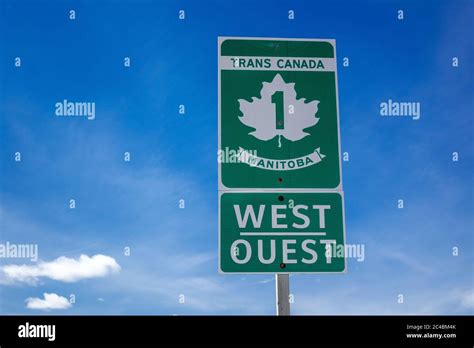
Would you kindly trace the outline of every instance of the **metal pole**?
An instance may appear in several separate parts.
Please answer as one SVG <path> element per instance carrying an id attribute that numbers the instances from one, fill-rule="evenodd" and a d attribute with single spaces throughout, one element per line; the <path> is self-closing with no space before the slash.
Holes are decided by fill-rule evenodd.
<path id="1" fill-rule="evenodd" d="M 276 305 L 277 315 L 280 316 L 286 315 L 290 315 L 289 289 L 289 274 L 275 274 L 276 290 Z"/>

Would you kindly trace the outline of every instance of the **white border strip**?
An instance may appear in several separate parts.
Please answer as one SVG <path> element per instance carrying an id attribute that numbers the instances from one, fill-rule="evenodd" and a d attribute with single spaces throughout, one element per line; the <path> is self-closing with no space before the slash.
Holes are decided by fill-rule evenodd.
<path id="1" fill-rule="evenodd" d="M 244 56 L 240 57 L 236 56 L 219 56 L 219 65 L 221 70 L 237 70 L 266 71 L 300 71 L 323 72 L 327 71 L 334 72 L 335 70 L 335 58 L 303 57 L 274 57 L 252 56 Z"/>

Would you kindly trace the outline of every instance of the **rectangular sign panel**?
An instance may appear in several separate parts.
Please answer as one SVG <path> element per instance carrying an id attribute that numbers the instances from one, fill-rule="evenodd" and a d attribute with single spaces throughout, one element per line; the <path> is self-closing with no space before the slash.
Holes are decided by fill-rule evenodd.
<path id="1" fill-rule="evenodd" d="M 269 192 L 220 192 L 219 199 L 220 218 L 219 225 L 219 267 L 221 272 L 228 273 L 301 273 L 344 272 L 346 264 L 345 259 L 345 234 L 343 200 L 342 192 Z"/>
<path id="2" fill-rule="evenodd" d="M 224 273 L 332 273 L 345 271 L 345 235 L 341 171 L 335 40 L 253 38 L 219 38 L 218 94 L 219 136 L 219 270 Z"/>
<path id="3" fill-rule="evenodd" d="M 334 40 L 323 40 L 301 39 L 296 40 L 240 38 L 219 38 L 219 107 L 219 190 L 248 189 L 329 189 L 342 190 L 341 180 L 339 127 L 335 43 Z"/>

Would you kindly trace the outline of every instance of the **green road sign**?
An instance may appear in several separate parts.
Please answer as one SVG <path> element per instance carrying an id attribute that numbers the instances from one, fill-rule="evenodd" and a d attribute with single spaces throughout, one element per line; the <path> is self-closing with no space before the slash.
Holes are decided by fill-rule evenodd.
<path id="1" fill-rule="evenodd" d="M 235 189 L 342 189 L 341 182 L 339 127 L 336 66 L 335 45 L 334 40 L 317 40 L 305 39 L 295 40 L 275 39 L 219 38 L 219 186 L 220 190 Z"/>
<path id="2" fill-rule="evenodd" d="M 219 196 L 219 268 L 222 273 L 318 273 L 345 272 L 345 234 L 343 200 L 342 192 L 221 192 Z"/>

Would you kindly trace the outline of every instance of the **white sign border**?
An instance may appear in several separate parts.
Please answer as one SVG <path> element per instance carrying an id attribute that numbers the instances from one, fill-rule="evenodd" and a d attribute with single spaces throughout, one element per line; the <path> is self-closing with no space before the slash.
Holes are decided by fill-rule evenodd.
<path id="1" fill-rule="evenodd" d="M 336 272 L 300 272 L 296 271 L 288 272 L 277 272 L 273 271 L 263 272 L 226 272 L 222 270 L 221 265 L 221 196 L 225 193 L 232 193 L 230 194 L 239 193 L 282 193 L 282 190 L 238 190 L 240 191 L 232 190 L 220 190 L 218 193 L 218 270 L 219 274 L 237 274 L 235 275 L 249 274 L 303 274 L 301 275 L 308 274 L 347 274 L 347 257 L 345 254 L 344 261 L 344 270 Z M 343 245 L 346 245 L 347 237 L 346 239 L 345 209 L 344 196 L 344 192 L 335 190 L 316 191 L 315 190 L 302 192 L 297 190 L 289 192 L 287 191 L 284 192 L 291 193 L 310 193 L 308 194 L 317 193 L 335 193 L 340 195 L 342 203 L 343 235 Z"/>
<path id="2" fill-rule="evenodd" d="M 221 48 L 222 43 L 228 39 L 239 40 L 263 40 L 290 41 L 302 41 L 323 42 L 327 42 L 332 45 L 334 50 L 335 68 L 336 105 L 337 117 L 338 139 L 339 174 L 339 184 L 334 188 L 256 188 L 231 188 L 227 187 L 222 183 L 221 168 L 222 163 L 218 162 L 218 190 L 221 191 L 243 191 L 241 190 L 257 191 L 261 192 L 278 190 L 282 192 L 309 192 L 322 192 L 330 190 L 343 191 L 342 169 L 341 152 L 340 122 L 339 107 L 337 64 L 336 41 L 335 39 L 321 39 L 299 38 L 278 38 L 256 37 L 240 37 L 218 36 L 218 150 L 221 150 L 221 68 L 220 64 Z"/>

